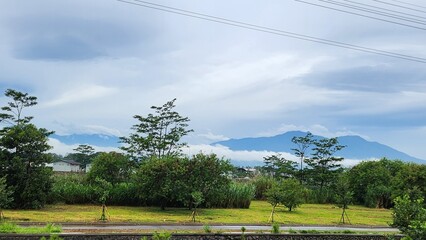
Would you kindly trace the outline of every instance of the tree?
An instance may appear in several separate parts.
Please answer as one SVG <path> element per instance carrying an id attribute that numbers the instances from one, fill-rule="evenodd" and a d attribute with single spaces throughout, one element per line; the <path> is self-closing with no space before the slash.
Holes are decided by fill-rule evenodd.
<path id="1" fill-rule="evenodd" d="M 275 179 L 279 179 L 295 177 L 297 171 L 296 166 L 298 165 L 294 162 L 290 160 L 286 159 L 279 154 L 275 154 L 277 155 L 273 155 L 265 157 L 264 158 L 264 164 L 265 162 L 264 170 L 272 174 Z"/>
<path id="2" fill-rule="evenodd" d="M 291 211 L 298 207 L 303 203 L 304 195 L 305 191 L 303 186 L 300 183 L 300 182 L 295 179 L 286 179 L 280 182 L 280 184 L 282 189 L 282 193 L 283 195 L 280 203 L 286 207 L 287 207 L 289 211 Z"/>
<path id="3" fill-rule="evenodd" d="M 273 223 L 274 221 L 275 210 L 279 203 L 282 202 L 283 196 L 283 190 L 277 182 L 275 182 L 272 186 L 272 187 L 267 190 L 265 194 L 267 199 L 267 202 L 271 204 L 272 208 L 270 216 L 268 221 Z"/>
<path id="4" fill-rule="evenodd" d="M 91 182 L 95 182 L 97 178 L 104 180 L 112 184 L 115 184 L 128 181 L 134 169 L 134 162 L 130 161 L 128 157 L 120 153 L 114 152 L 108 153 L 102 153 L 96 157 L 93 161 L 92 166 L 88 174 L 88 180 Z"/>
<path id="5" fill-rule="evenodd" d="M 0 179 L 0 221 L 4 220 L 3 209 L 9 207 L 9 205 L 13 200 L 12 196 L 11 198 L 12 192 L 7 187 L 6 183 L 6 179 L 7 178 L 3 177 L 1 178 Z"/>
<path id="6" fill-rule="evenodd" d="M 270 189 L 266 191 L 267 200 L 272 206 L 272 210 L 270 218 L 270 222 L 274 222 L 274 218 L 275 208 L 280 204 L 286 207 L 290 211 L 292 211 L 303 203 L 304 195 L 305 191 L 304 187 L 300 183 L 300 182 L 293 178 L 294 179 L 287 179 L 279 181 L 274 183 Z"/>
<path id="7" fill-rule="evenodd" d="M 186 199 L 192 199 L 192 192 L 200 192 L 202 195 L 206 204 L 210 204 L 213 199 L 224 193 L 229 186 L 231 181 L 227 178 L 226 174 L 233 169 L 229 161 L 222 158 L 218 158 L 216 154 L 208 154 L 198 153 L 187 159 L 181 161 L 181 164 L 185 164 L 185 178 L 183 181 L 186 186 Z"/>
<path id="8" fill-rule="evenodd" d="M 4 112 L 0 114 L 1 121 L 9 125 L 0 130 L 0 176 L 6 176 L 6 184 L 13 193 L 13 198 L 12 207 L 21 208 L 39 208 L 45 205 L 51 186 L 51 169 L 46 167 L 47 163 L 51 162 L 51 158 L 46 152 L 52 147 L 48 145 L 48 136 L 53 133 L 43 128 L 38 128 L 30 122 L 33 117 L 23 116 L 23 109 L 37 104 L 35 97 L 14 90 L 8 89 L 4 95 L 11 98 L 7 106 L 1 108 Z"/>
<path id="9" fill-rule="evenodd" d="M 12 102 L 8 102 L 8 105 L 1 108 L 1 110 L 5 112 L 0 113 L 0 122 L 5 122 L 13 125 L 18 124 L 16 125 L 22 124 L 29 123 L 33 117 L 29 116 L 22 117 L 22 113 L 23 109 L 27 107 L 33 106 L 37 104 L 37 98 L 33 96 L 28 96 L 28 93 L 24 93 L 11 89 L 7 89 L 5 92 L 5 96 L 11 98 Z"/>
<path id="10" fill-rule="evenodd" d="M 334 154 L 344 148 L 346 146 L 340 145 L 337 138 L 324 138 L 313 142 L 314 145 L 312 157 L 306 160 L 307 164 L 310 168 L 308 172 L 310 173 L 310 178 L 311 182 L 314 186 L 319 187 L 320 193 L 326 185 L 327 186 L 334 181 L 336 177 L 338 172 L 341 171 L 341 166 L 340 162 L 343 161 L 343 158 L 334 156 Z"/>
<path id="11" fill-rule="evenodd" d="M 67 156 L 68 160 L 71 157 L 75 159 L 71 159 L 81 164 L 83 169 L 85 169 L 87 164 L 89 164 L 91 163 L 95 153 L 95 149 L 91 146 L 90 145 L 80 144 L 77 148 L 73 149 L 76 153 Z"/>
<path id="12" fill-rule="evenodd" d="M 347 220 L 350 224 L 350 222 L 349 218 L 346 212 L 346 208 L 347 210 L 350 203 L 351 204 L 352 203 L 353 195 L 353 191 L 351 191 L 351 187 L 350 184 L 349 179 L 346 173 L 342 173 L 344 174 L 340 175 L 335 185 L 335 199 L 338 207 L 342 208 L 342 212 L 340 220 L 340 224 L 341 223 L 345 224 Z"/>
<path id="13" fill-rule="evenodd" d="M 390 208 L 392 205 L 392 193 L 402 193 L 410 188 L 398 190 L 398 186 L 400 182 L 402 187 L 406 187 L 402 180 L 403 179 L 409 178 L 410 175 L 401 175 L 400 172 L 404 169 L 404 164 L 400 161 L 392 161 L 384 158 L 378 161 L 364 161 L 351 168 L 348 173 L 350 184 L 354 193 L 354 201 L 369 207 L 386 208 Z M 396 179 L 396 177 L 401 177 L 401 179 Z M 417 184 L 421 184 L 421 181 Z"/>
<path id="14" fill-rule="evenodd" d="M 121 148 L 130 154 L 134 159 L 139 161 L 148 158 L 162 158 L 166 156 L 179 156 L 181 153 L 181 148 L 187 144 L 179 142 L 182 137 L 193 131 L 194 130 L 187 129 L 189 120 L 189 117 L 183 117 L 177 112 L 173 110 L 175 106 L 174 103 L 177 99 L 174 99 L 159 107 L 155 106 L 150 107 L 155 111 L 155 114 L 149 114 L 145 117 L 138 115 L 133 116 L 140 122 L 132 126 L 134 133 L 131 133 L 129 137 L 120 137 L 121 141 L 127 145 Z"/>
<path id="15" fill-rule="evenodd" d="M 415 199 L 410 199 L 409 195 L 405 195 L 401 197 L 397 197 L 394 201 L 395 204 L 392 215 L 393 217 L 393 221 L 392 226 L 397 227 L 402 233 L 407 234 L 411 238 L 415 240 L 419 240 L 426 239 L 426 210 L 423 203 L 424 202 L 423 198 Z"/>
<path id="16" fill-rule="evenodd" d="M 187 174 L 184 162 L 186 160 L 177 157 L 165 156 L 162 158 L 153 158 L 148 161 L 143 161 L 135 177 L 135 183 L 139 191 L 140 196 L 150 205 L 159 205 L 163 211 L 167 207 L 169 203 L 173 203 L 184 202 L 187 198 L 188 189 L 185 181 Z"/>
<path id="17" fill-rule="evenodd" d="M 198 215 L 197 208 L 204 200 L 203 195 L 201 192 L 197 191 L 191 193 L 192 203 L 193 207 L 194 205 L 193 211 L 191 215 L 192 221 L 195 222 L 196 222 L 196 216 Z"/>
<path id="18" fill-rule="evenodd" d="M 305 161 L 306 153 L 314 142 L 312 133 L 308 132 L 305 136 L 301 137 L 294 137 L 290 140 L 296 145 L 296 148 L 293 148 L 294 155 L 300 158 L 300 181 L 303 182 L 303 162 Z"/>

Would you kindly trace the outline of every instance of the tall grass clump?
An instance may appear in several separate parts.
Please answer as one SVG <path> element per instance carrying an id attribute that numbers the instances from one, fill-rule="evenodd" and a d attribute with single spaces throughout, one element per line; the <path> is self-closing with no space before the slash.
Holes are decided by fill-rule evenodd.
<path id="1" fill-rule="evenodd" d="M 52 224 L 47 224 L 46 226 L 42 227 L 22 227 L 10 222 L 4 222 L 0 224 L 0 233 L 15 233 L 32 234 L 53 233 L 58 233 L 62 232 L 62 228 L 59 226 Z"/>
<path id="2" fill-rule="evenodd" d="M 92 203 L 93 197 L 93 190 L 91 186 L 87 182 L 84 175 L 80 174 L 66 174 L 62 175 L 57 175 L 53 177 L 53 183 L 51 195 L 51 202 L 63 202 L 67 204 L 79 204 Z"/>
<path id="3" fill-rule="evenodd" d="M 255 189 L 254 185 L 247 183 L 242 183 L 232 182 L 226 190 L 222 193 L 221 197 L 218 202 L 214 202 L 212 205 L 213 207 L 230 208 L 249 208 L 250 204 L 254 197 Z"/>

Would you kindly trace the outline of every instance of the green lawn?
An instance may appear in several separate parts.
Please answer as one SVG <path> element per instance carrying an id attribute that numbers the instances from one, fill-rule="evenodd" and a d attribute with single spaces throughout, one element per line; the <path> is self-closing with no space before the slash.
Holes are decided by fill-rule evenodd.
<path id="1" fill-rule="evenodd" d="M 101 214 L 101 207 L 94 205 L 69 205 L 60 204 L 56 205 L 52 205 L 40 210 L 5 210 L 4 215 L 10 221 L 65 222 L 96 222 Z M 108 211 L 111 222 L 154 223 L 189 223 L 191 211 L 185 209 L 179 209 L 169 208 L 163 211 L 156 207 L 135 207 L 109 206 Z M 262 201 L 253 201 L 251 205 L 250 209 L 202 209 L 199 213 L 197 221 L 203 224 L 225 223 L 260 224 L 267 224 L 271 209 L 270 205 L 266 202 Z M 292 224 L 311 225 L 315 224 L 328 225 L 337 225 L 340 218 L 341 210 L 333 205 L 321 204 L 304 204 L 293 212 L 289 212 L 283 208 L 279 208 L 275 216 L 276 221 L 282 224 Z M 352 225 L 388 226 L 391 221 L 391 211 L 384 209 L 374 209 L 358 206 L 351 206 L 347 211 Z"/>

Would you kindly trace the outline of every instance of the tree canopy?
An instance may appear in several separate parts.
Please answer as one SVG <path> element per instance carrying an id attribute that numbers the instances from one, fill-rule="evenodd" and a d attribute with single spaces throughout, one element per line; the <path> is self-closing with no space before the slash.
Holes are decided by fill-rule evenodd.
<path id="1" fill-rule="evenodd" d="M 134 159 L 138 161 L 149 158 L 161 158 L 165 156 L 179 156 L 181 153 L 181 148 L 187 144 L 180 142 L 181 138 L 194 130 L 188 129 L 189 118 L 181 116 L 178 112 L 174 111 L 176 98 L 160 106 L 152 106 L 151 108 L 155 113 L 151 113 L 146 116 L 136 115 L 133 117 L 140 122 L 131 128 L 135 131 L 127 137 L 120 137 L 121 141 L 127 145 L 121 148 L 131 155 Z"/>

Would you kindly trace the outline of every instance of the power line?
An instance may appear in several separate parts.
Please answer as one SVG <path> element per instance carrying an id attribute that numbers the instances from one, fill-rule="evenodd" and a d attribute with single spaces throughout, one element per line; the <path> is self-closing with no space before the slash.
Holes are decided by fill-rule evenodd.
<path id="1" fill-rule="evenodd" d="M 402 54 L 371 48 L 330 40 L 319 38 L 301 34 L 265 27 L 224 18 L 199 13 L 182 9 L 162 5 L 140 0 L 136 0 L 132 1 L 128 0 L 115 0 L 123 3 L 153 9 L 161 11 L 180 15 L 204 20 L 212 22 L 219 23 L 236 27 L 282 36 L 306 41 L 314 42 L 337 47 L 343 48 L 385 56 L 390 57 L 402 59 L 415 62 L 426 63 L 426 58 L 417 57 L 408 55 Z"/>
<path id="2" fill-rule="evenodd" d="M 424 6 L 419 5 L 410 3 L 397 0 L 389 0 L 391 1 L 400 3 L 405 4 L 407 5 L 421 8 L 426 9 L 426 7 Z"/>
<path id="3" fill-rule="evenodd" d="M 407 14 L 401 12 L 403 15 L 388 13 L 392 10 L 386 9 L 383 11 L 374 9 L 377 7 L 369 8 L 361 7 L 354 5 L 340 2 L 331 0 L 316 0 L 323 2 L 335 5 L 342 6 L 347 8 L 354 9 L 360 11 L 372 13 L 379 15 L 388 17 L 405 21 L 424 25 L 426 24 L 426 22 L 421 20 L 405 16 L 403 16 Z M 384 8 L 379 8 L 382 9 Z"/>
<path id="4" fill-rule="evenodd" d="M 404 26 L 408 27 L 422 30 L 426 30 L 426 28 L 421 27 L 403 23 L 389 20 L 381 18 L 371 16 L 353 12 L 336 8 L 331 7 L 323 5 L 305 1 L 303 0 L 296 0 L 294 1 L 300 2 L 311 5 L 315 6 L 329 9 L 333 10 L 350 14 L 364 17 L 381 21 L 390 23 Z"/>
<path id="5" fill-rule="evenodd" d="M 426 11 L 421 10 L 409 7 L 403 6 L 404 5 L 395 4 L 379 0 L 371 0 L 373 1 L 388 5 L 389 5 L 401 8 L 410 10 L 418 12 L 426 13 Z"/>
<path id="6" fill-rule="evenodd" d="M 421 16 L 407 13 L 399 11 L 389 9 L 376 6 L 363 3 L 353 1 L 349 0 L 342 0 L 344 1 L 359 5 L 370 7 L 371 7 L 383 10 L 390 12 L 392 12 L 402 14 L 413 17 L 424 19 L 426 19 L 426 17 Z"/>

